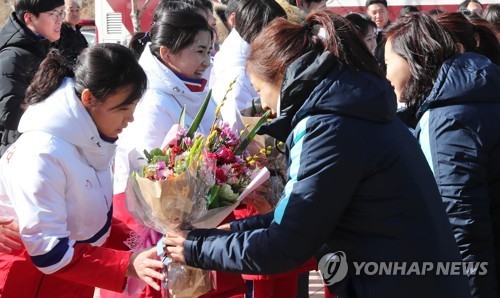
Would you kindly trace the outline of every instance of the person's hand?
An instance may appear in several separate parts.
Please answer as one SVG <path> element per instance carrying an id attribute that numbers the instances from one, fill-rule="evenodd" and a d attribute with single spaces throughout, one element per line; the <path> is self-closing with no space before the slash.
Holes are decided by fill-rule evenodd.
<path id="1" fill-rule="evenodd" d="M 244 200 L 246 204 L 248 204 L 253 205 L 256 210 L 257 210 L 259 214 L 264 214 L 269 212 L 273 210 L 272 206 L 271 206 L 267 200 L 257 195 L 255 195 L 249 194 L 245 200 Z"/>
<path id="2" fill-rule="evenodd" d="M 188 231 L 182 231 L 174 233 L 170 232 L 165 235 L 164 243 L 166 246 L 165 251 L 168 257 L 175 261 L 182 262 L 180 263 L 185 263 L 184 250 L 184 242 L 186 239 Z"/>
<path id="3" fill-rule="evenodd" d="M 265 198 L 268 192 L 271 187 L 271 184 L 267 181 L 251 192 L 248 196 L 243 199 L 243 202 L 248 205 L 253 205 L 258 212 L 260 214 L 264 214 L 270 212 L 273 208 Z"/>
<path id="4" fill-rule="evenodd" d="M 126 275 L 132 277 L 137 278 L 142 280 L 152 287 L 158 291 L 160 290 L 160 285 L 154 281 L 156 280 L 154 279 L 165 280 L 167 276 L 157 271 L 164 267 L 164 263 L 162 261 L 156 260 L 156 247 L 152 247 L 152 248 L 136 252 L 133 253 L 130 257 L 129 263 Z"/>
<path id="5" fill-rule="evenodd" d="M 225 223 L 227 224 L 223 224 L 217 227 L 217 229 L 223 230 L 226 231 L 231 231 L 231 228 L 229 223 Z"/>
<path id="6" fill-rule="evenodd" d="M 10 253 L 14 250 L 18 250 L 22 248 L 21 239 L 20 237 L 18 224 L 15 222 L 13 218 L 6 218 L 0 217 L 0 252 L 5 253 Z"/>

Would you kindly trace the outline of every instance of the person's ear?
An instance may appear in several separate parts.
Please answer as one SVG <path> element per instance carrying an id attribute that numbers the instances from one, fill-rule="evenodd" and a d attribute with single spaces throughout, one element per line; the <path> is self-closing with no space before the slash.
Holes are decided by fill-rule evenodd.
<path id="1" fill-rule="evenodd" d="M 160 57 L 164 64 L 165 63 L 169 64 L 171 63 L 172 55 L 170 50 L 165 46 L 161 46 L 160 49 L 159 54 L 160 52 Z"/>
<path id="2" fill-rule="evenodd" d="M 34 14 L 27 12 L 23 15 L 24 22 L 27 26 L 31 26 L 34 22 L 34 18 L 35 18 Z"/>
<path id="3" fill-rule="evenodd" d="M 81 95 L 81 101 L 82 103 L 87 109 L 90 108 L 95 105 L 96 102 L 92 94 L 89 89 L 84 89 L 84 90 Z"/>
<path id="4" fill-rule="evenodd" d="M 231 30 L 232 28 L 233 30 L 235 21 L 236 13 L 237 12 L 232 12 L 227 19 L 227 22 L 230 27 Z"/>

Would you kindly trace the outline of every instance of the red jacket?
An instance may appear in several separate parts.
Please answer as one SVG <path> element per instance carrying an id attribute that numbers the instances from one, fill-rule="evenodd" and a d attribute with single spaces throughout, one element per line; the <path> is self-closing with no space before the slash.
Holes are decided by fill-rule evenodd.
<path id="1" fill-rule="evenodd" d="M 123 240 L 127 233 L 125 226 L 113 221 L 109 238 L 104 247 L 94 247 L 88 244 L 76 244 L 73 259 L 65 268 L 49 275 L 44 274 L 35 267 L 25 249 L 16 251 L 11 254 L 0 253 L 0 298 L 21 297 L 26 298 L 35 297 L 40 298 L 93 297 L 95 287 L 103 288 L 115 291 L 123 291 L 126 280 L 125 276 L 131 252 L 118 250 L 123 248 Z"/>

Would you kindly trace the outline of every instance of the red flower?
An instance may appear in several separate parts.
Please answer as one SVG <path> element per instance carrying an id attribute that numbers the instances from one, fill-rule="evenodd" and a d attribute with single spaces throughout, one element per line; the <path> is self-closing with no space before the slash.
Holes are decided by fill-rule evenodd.
<path id="1" fill-rule="evenodd" d="M 216 170 L 216 183 L 219 185 L 223 184 L 226 180 L 226 177 L 223 170 L 219 167 L 217 167 Z"/>
<path id="2" fill-rule="evenodd" d="M 230 163 L 234 160 L 235 156 L 233 151 L 222 145 L 216 153 L 218 162 L 221 163 Z"/>
<path id="3" fill-rule="evenodd" d="M 241 175 L 242 171 L 242 170 L 241 166 L 238 163 L 234 162 L 236 163 L 232 163 L 231 166 L 233 173 L 238 176 Z"/>
<path id="4" fill-rule="evenodd" d="M 171 166 L 174 165 L 176 157 L 184 152 L 184 150 L 179 146 L 176 145 L 172 147 L 170 151 L 170 164 Z"/>

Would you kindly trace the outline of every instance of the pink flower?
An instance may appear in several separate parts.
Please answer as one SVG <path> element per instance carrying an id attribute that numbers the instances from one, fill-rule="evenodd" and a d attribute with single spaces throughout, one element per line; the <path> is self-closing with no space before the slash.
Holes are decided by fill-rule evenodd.
<path id="1" fill-rule="evenodd" d="M 184 143 L 187 147 L 191 147 L 193 144 L 192 139 L 188 137 L 184 137 L 183 141 Z"/>

